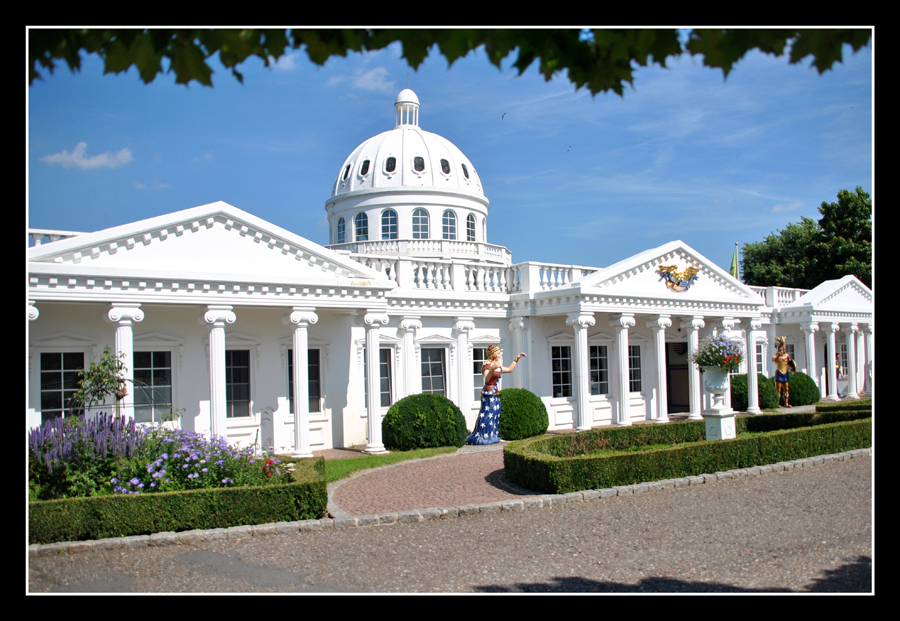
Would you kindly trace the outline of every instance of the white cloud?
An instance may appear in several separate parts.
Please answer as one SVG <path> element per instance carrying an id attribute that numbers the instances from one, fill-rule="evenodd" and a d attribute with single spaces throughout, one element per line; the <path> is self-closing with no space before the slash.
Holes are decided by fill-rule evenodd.
<path id="1" fill-rule="evenodd" d="M 269 58 L 273 70 L 278 70 L 289 71 L 300 67 L 297 61 L 300 56 L 300 51 L 286 53 L 277 59 L 277 62 L 271 55 Z"/>
<path id="2" fill-rule="evenodd" d="M 84 169 L 103 167 L 115 168 L 129 163 L 134 160 L 130 149 L 124 148 L 117 153 L 109 152 L 94 156 L 86 156 L 87 143 L 79 142 L 71 154 L 64 150 L 60 153 L 46 156 L 40 159 L 49 164 L 59 164 L 67 168 L 74 166 Z"/>
<path id="3" fill-rule="evenodd" d="M 354 75 L 340 75 L 329 78 L 327 83 L 330 86 L 336 85 L 342 82 L 350 81 L 353 88 L 368 91 L 391 93 L 395 92 L 395 84 L 394 80 L 388 81 L 385 79 L 389 74 L 388 70 L 383 66 L 379 66 L 363 73 L 359 68 Z"/>

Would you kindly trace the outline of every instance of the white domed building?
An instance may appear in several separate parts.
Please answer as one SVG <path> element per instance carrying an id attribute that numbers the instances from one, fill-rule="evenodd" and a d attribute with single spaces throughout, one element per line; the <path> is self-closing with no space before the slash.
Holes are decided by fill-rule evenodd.
<path id="1" fill-rule="evenodd" d="M 482 365 L 488 344 L 500 344 L 507 362 L 520 351 L 528 354 L 503 384 L 535 391 L 547 405 L 551 429 L 579 429 L 649 420 L 665 424 L 673 414 L 697 419 L 710 403 L 686 354 L 706 335 L 725 332 L 756 355 L 745 357 L 743 373 L 773 375 L 774 336 L 784 336 L 799 369 L 815 378 L 825 399 L 873 393 L 873 292 L 851 275 L 808 290 L 747 286 L 680 241 L 673 241 L 602 268 L 537 262 L 513 263 L 510 250 L 487 242 L 489 203 L 475 166 L 452 142 L 419 127 L 419 99 L 407 88 L 395 99 L 395 127 L 359 144 L 341 164 L 326 202 L 330 243 L 326 248 L 223 202 L 214 203 L 92 233 L 30 231 L 37 244 L 28 250 L 29 425 L 71 414 L 77 371 L 100 357 L 106 344 L 125 357 L 130 394 L 119 404 L 125 414 L 146 422 L 158 422 L 172 410 L 181 411 L 180 426 L 301 456 L 319 449 L 365 444 L 369 452 L 383 452 L 380 422 L 390 405 L 408 394 L 436 391 L 457 403 L 472 429 L 479 410 Z"/>

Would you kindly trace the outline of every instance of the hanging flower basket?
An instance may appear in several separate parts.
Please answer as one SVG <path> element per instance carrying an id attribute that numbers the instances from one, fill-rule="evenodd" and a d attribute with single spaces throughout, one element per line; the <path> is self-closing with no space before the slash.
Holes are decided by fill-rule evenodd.
<path id="1" fill-rule="evenodd" d="M 697 365 L 701 372 L 710 369 L 717 369 L 731 374 L 738 371 L 743 360 L 744 353 L 741 344 L 720 334 L 708 337 L 701 341 L 697 350 L 690 357 L 691 361 Z"/>

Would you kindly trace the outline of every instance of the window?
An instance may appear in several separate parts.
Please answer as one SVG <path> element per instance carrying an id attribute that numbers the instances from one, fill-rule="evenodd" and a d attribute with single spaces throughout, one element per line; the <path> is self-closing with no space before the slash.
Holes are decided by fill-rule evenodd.
<path id="1" fill-rule="evenodd" d="M 226 350 L 225 354 L 226 362 L 226 417 L 237 417 L 250 416 L 250 350 Z"/>
<path id="2" fill-rule="evenodd" d="M 346 180 L 349 174 L 351 168 L 351 164 L 348 164 L 345 169 L 342 178 L 342 180 Z"/>
<path id="3" fill-rule="evenodd" d="M 551 346 L 552 389 L 553 397 L 568 397 L 572 396 L 571 346 Z"/>
<path id="4" fill-rule="evenodd" d="M 475 227 L 475 219 L 474 215 L 470 214 L 467 218 L 467 241 L 473 242 L 476 240 Z"/>
<path id="5" fill-rule="evenodd" d="M 42 424 L 56 417 L 82 413 L 82 407 L 74 401 L 74 394 L 78 389 L 79 373 L 84 367 L 84 354 L 80 352 L 70 352 L 60 353 L 40 353 L 40 396 Z"/>
<path id="6" fill-rule="evenodd" d="M 367 215 L 361 212 L 355 216 L 355 226 L 356 232 L 355 237 L 355 241 L 368 241 L 368 224 Z"/>
<path id="7" fill-rule="evenodd" d="M 381 218 L 382 240 L 392 240 L 398 238 L 397 225 L 397 214 L 394 210 L 388 209 L 383 212 Z"/>
<path id="8" fill-rule="evenodd" d="M 414 169 L 416 172 L 420 172 L 424 171 L 425 167 L 424 159 L 420 156 L 416 156 L 413 161 L 414 165 Z"/>
<path id="9" fill-rule="evenodd" d="M 414 210 L 412 220 L 413 239 L 428 239 L 428 213 L 422 208 Z"/>
<path id="10" fill-rule="evenodd" d="M 469 178 L 469 174 L 466 166 L 463 162 L 461 165 L 464 175 L 464 177 L 468 180 Z"/>
<path id="11" fill-rule="evenodd" d="M 609 394 L 608 375 L 608 359 L 607 346 L 590 346 L 589 351 L 590 373 L 590 387 L 591 395 Z"/>
<path id="12" fill-rule="evenodd" d="M 763 346 L 761 343 L 757 343 L 755 348 L 756 362 L 757 373 L 761 373 L 765 375 L 766 366 L 763 362 Z"/>
<path id="13" fill-rule="evenodd" d="M 482 370 L 484 364 L 489 360 L 486 347 L 474 347 L 473 351 L 474 397 L 475 401 L 480 401 L 484 384 L 484 378 Z"/>
<path id="14" fill-rule="evenodd" d="M 629 392 L 641 392 L 641 366 L 640 345 L 629 345 L 629 353 L 628 357 L 629 361 Z"/>
<path id="15" fill-rule="evenodd" d="M 309 413 L 317 413 L 321 411 L 320 406 L 321 389 L 320 374 L 320 349 L 308 349 L 308 387 Z M 290 413 L 294 413 L 293 367 L 293 349 L 288 349 L 288 388 Z"/>
<path id="16" fill-rule="evenodd" d="M 456 215 L 450 210 L 445 210 L 442 217 L 442 229 L 443 239 L 452 240 L 456 240 Z"/>
<path id="17" fill-rule="evenodd" d="M 157 351 L 155 352 L 134 352 L 134 419 L 139 422 L 161 422 L 163 417 L 171 412 L 172 406 L 172 376 L 171 351 Z"/>
<path id="18" fill-rule="evenodd" d="M 385 170 L 390 173 L 396 171 L 396 158 L 392 156 L 386 159 Z"/>
<path id="19" fill-rule="evenodd" d="M 389 348 L 380 348 L 379 353 L 379 377 L 380 407 L 390 407 L 392 404 L 392 377 L 391 368 L 392 350 Z M 363 373 L 364 395 L 364 403 L 368 404 L 367 360 L 364 347 L 363 352 Z"/>
<path id="20" fill-rule="evenodd" d="M 442 159 L 440 160 L 441 168 L 442 172 L 447 175 L 449 175 L 451 171 L 450 165 L 448 161 L 446 159 Z"/>
<path id="21" fill-rule="evenodd" d="M 421 355 L 422 393 L 434 393 L 446 396 L 446 385 L 444 373 L 445 367 L 445 348 L 422 348 Z"/>
<path id="22" fill-rule="evenodd" d="M 368 172 L 369 170 L 370 162 L 367 158 L 363 163 L 360 170 L 360 174 L 361 176 L 365 176 Z"/>
<path id="23" fill-rule="evenodd" d="M 337 228 L 337 243 L 340 244 L 345 243 L 345 221 L 343 217 L 338 219 Z"/>
<path id="24" fill-rule="evenodd" d="M 838 377 L 843 378 L 847 377 L 849 373 L 848 362 L 848 352 L 846 343 L 837 344 L 837 351 Z M 786 352 L 793 357 L 793 345 L 785 345 Z"/>

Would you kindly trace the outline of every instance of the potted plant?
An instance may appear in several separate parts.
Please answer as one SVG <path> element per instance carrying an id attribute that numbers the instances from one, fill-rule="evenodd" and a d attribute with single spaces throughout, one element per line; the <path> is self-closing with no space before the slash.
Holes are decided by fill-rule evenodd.
<path id="1" fill-rule="evenodd" d="M 733 419 L 734 411 L 725 406 L 725 395 L 729 387 L 729 374 L 739 370 L 744 354 L 742 345 L 737 341 L 720 334 L 707 337 L 701 341 L 697 350 L 691 357 L 692 362 L 697 365 L 704 377 L 704 386 L 713 396 L 713 406 L 702 413 L 707 422 L 707 440 L 735 438 L 735 432 Z"/>

